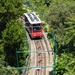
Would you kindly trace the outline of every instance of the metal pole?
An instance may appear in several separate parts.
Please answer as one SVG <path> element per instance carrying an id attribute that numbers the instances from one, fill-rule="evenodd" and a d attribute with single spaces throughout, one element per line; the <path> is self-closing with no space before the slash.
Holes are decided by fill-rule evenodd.
<path id="1" fill-rule="evenodd" d="M 17 64 L 17 67 L 19 67 L 18 58 L 17 47 L 16 50 L 16 58 L 17 62 L 16 60 Z"/>
<path id="2" fill-rule="evenodd" d="M 7 70 L 8 63 L 6 61 L 6 75 L 8 75 L 8 68 Z"/>
<path id="3" fill-rule="evenodd" d="M 54 45 L 54 75 L 56 75 L 56 39 L 55 35 L 53 35 L 53 39 Z"/>
<path id="4" fill-rule="evenodd" d="M 53 75 L 56 75 L 56 48 L 57 50 L 56 45 L 56 36 L 52 33 L 48 33 L 48 36 L 51 36 L 48 38 L 52 39 L 53 43 L 54 51 L 53 50 L 54 54 L 54 62 L 53 67 L 54 65 Z"/>
<path id="5" fill-rule="evenodd" d="M 19 67 L 18 57 L 17 48 L 16 49 L 16 57 L 17 67 Z M 19 69 L 18 71 L 18 75 L 19 75 Z"/>

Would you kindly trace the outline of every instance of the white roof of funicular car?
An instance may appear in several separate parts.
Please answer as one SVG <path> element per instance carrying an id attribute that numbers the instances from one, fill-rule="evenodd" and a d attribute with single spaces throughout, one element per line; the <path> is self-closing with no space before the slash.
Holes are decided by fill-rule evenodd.
<path id="1" fill-rule="evenodd" d="M 30 23 L 33 24 L 37 24 L 42 22 L 38 16 L 33 12 L 28 12 L 30 13 L 24 13 L 24 14 L 27 18 Z"/>

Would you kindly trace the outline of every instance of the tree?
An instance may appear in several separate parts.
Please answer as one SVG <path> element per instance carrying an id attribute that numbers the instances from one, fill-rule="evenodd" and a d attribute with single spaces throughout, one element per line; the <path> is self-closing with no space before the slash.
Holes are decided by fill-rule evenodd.
<path id="1" fill-rule="evenodd" d="M 1 58 L 0 62 L 4 62 L 4 60 L 8 62 L 10 66 L 16 66 L 16 53 L 15 48 L 16 48 L 20 49 L 22 45 L 21 46 L 22 40 L 25 40 L 26 38 L 25 30 L 24 29 L 21 22 L 18 21 L 18 18 L 22 15 L 23 15 L 24 10 L 22 9 L 23 7 L 23 0 L 11 0 L 13 1 L 9 0 L 1 0 L 3 1 L 0 0 L 0 60 Z M 0 64 L 2 67 L 0 69 L 0 75 L 2 70 L 2 75 L 4 75 L 3 72 L 4 72 L 3 67 L 4 69 L 4 64 Z M 26 57 L 22 56 L 19 61 L 21 65 L 24 61 L 25 58 Z M 26 56 L 28 54 L 24 55 Z M 27 49 L 26 45 L 25 46 Z M 27 50 L 26 48 L 25 50 Z M 11 60 L 12 58 L 12 62 Z M 21 61 L 22 61 L 23 61 L 22 63 Z"/>
<path id="2" fill-rule="evenodd" d="M 74 51 L 75 49 L 75 39 L 74 41 L 75 37 L 75 18 L 73 17 L 69 19 L 69 22 L 64 23 L 69 27 L 65 29 L 66 31 L 66 36 L 64 37 L 65 43 L 66 44 L 69 46 L 70 51 L 75 53 Z"/>
<path id="3" fill-rule="evenodd" d="M 9 21 L 12 19 L 16 19 L 22 14 L 23 14 L 22 6 L 22 2 L 24 1 L 20 0 L 11 0 L 13 1 L 8 0 L 4 1 L 6 0 L 0 0 L 0 37 L 1 39 L 2 32 L 6 27 L 6 25 L 8 22 Z"/>
<path id="4" fill-rule="evenodd" d="M 66 0 L 62 1 L 64 0 L 60 0 L 56 1 L 58 0 L 53 0 L 51 4 L 50 5 L 48 12 L 45 12 L 44 14 L 44 18 L 48 23 L 50 26 L 50 30 L 54 33 L 56 34 L 58 46 L 58 57 L 56 71 L 57 69 L 57 75 L 73 75 L 75 74 L 74 69 L 75 71 L 74 67 L 75 68 L 74 64 L 75 62 L 74 63 L 75 58 L 74 60 L 75 52 L 75 39 L 74 41 L 75 37 L 75 17 L 74 19 L 75 13 L 75 8 L 74 10 L 75 6 L 75 1 L 71 0 Z"/>
<path id="5" fill-rule="evenodd" d="M 5 62 L 4 61 L 4 56 L 2 55 L 0 55 L 0 75 L 5 75 L 6 71 L 5 73 L 6 68 L 4 66 Z"/>
<path id="6" fill-rule="evenodd" d="M 5 69 L 7 68 L 4 67 L 5 61 L 4 62 L 5 57 L 4 54 L 5 56 L 4 51 L 3 42 L 4 41 L 0 40 L 0 75 L 5 75 Z"/>
<path id="7" fill-rule="evenodd" d="M 25 40 L 26 38 L 23 26 L 22 27 L 22 23 L 21 23 L 17 20 L 11 20 L 11 21 L 7 23 L 6 28 L 3 33 L 3 37 L 2 35 L 3 40 L 2 38 L 4 44 L 4 48 L 5 54 L 6 54 L 5 59 L 9 64 L 9 65 L 14 66 L 16 66 L 15 62 L 16 64 L 16 49 L 15 51 L 16 48 L 20 49 L 20 46 L 22 42 L 22 40 Z M 9 60 L 13 59 L 12 60 L 12 61 Z"/>
<path id="8" fill-rule="evenodd" d="M 47 21 L 50 26 L 50 30 L 53 30 L 51 31 L 59 36 L 56 37 L 60 40 L 57 41 L 61 41 L 63 44 L 63 40 L 62 37 L 63 39 L 66 34 L 65 28 L 67 28 L 67 24 L 66 26 L 65 22 L 69 22 L 69 18 L 73 18 L 71 17 L 75 16 L 74 11 L 73 7 L 74 8 L 75 8 L 74 3 L 75 5 L 75 1 L 71 2 L 73 1 L 68 1 L 58 0 L 60 1 L 52 2 L 49 8 L 48 13 L 47 11 L 44 15 L 44 19 L 46 20 L 46 23 Z"/>
<path id="9" fill-rule="evenodd" d="M 57 75 L 75 75 L 75 67 L 74 62 L 75 64 L 75 59 L 73 55 L 71 53 L 65 54 L 67 53 L 62 53 L 64 54 L 60 54 L 62 55 L 58 58 L 56 70 L 57 70 Z"/>

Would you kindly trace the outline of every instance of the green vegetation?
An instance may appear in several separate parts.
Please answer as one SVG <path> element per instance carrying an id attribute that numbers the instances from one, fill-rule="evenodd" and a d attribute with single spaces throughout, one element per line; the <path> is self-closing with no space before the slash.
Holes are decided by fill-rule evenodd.
<path id="1" fill-rule="evenodd" d="M 3 41 L 4 51 L 6 54 L 5 53 L 6 57 L 5 55 L 5 61 L 10 62 L 8 63 L 12 66 L 16 66 L 15 62 L 16 64 L 16 48 L 20 49 L 20 46 L 22 42 L 22 40 L 25 40 L 26 38 L 23 26 L 21 25 L 23 24 L 16 20 L 10 20 L 12 21 L 8 22 L 6 28 L 3 33 L 2 39 Z M 9 60 L 13 59 L 12 60 L 12 61 Z M 16 27 L 15 28 L 15 26 L 16 26 Z"/>
<path id="2" fill-rule="evenodd" d="M 57 67 L 57 75 L 73 75 L 75 74 L 74 70 L 75 72 L 74 68 L 75 68 L 74 64 L 75 62 L 74 63 L 75 57 L 75 39 L 74 41 L 75 37 L 75 16 L 74 18 L 75 14 L 75 8 L 74 10 L 75 6 L 75 1 L 71 0 L 73 1 L 66 0 L 62 1 L 64 0 L 60 0 L 56 1 L 58 0 L 53 0 L 50 5 L 49 8 L 50 9 L 46 12 L 45 12 L 43 16 L 44 16 L 44 18 L 46 21 L 50 26 L 50 32 L 54 32 L 52 33 L 56 34 L 57 39 L 57 43 L 58 49 L 57 47 L 58 52 L 57 50 L 58 54 Z"/>
<path id="3" fill-rule="evenodd" d="M 24 40 L 28 39 L 26 37 L 26 33 L 22 23 L 17 19 L 24 13 L 24 10 L 22 9 L 23 7 L 23 1 L 21 0 L 12 0 L 14 1 L 8 0 L 3 0 L 1 1 L 0 2 L 0 75 L 5 75 L 6 71 L 6 62 L 9 64 L 7 65 L 11 67 L 15 67 L 17 66 L 16 59 L 16 47 L 19 51 L 19 49 L 21 50 L 28 50 L 28 49 L 27 45 L 24 45 L 25 48 L 23 49 L 22 46 L 23 40 Z M 25 61 L 26 56 L 27 58 L 27 53 L 25 54 L 20 54 L 19 57 L 19 66 L 23 66 Z M 9 75 L 13 75 L 14 74 L 16 75 L 17 71 L 15 71 L 11 70 Z"/>
<path id="4" fill-rule="evenodd" d="M 0 75 L 5 75 L 6 71 L 4 65 L 4 59 L 3 58 L 5 57 L 0 55 Z"/>
<path id="5" fill-rule="evenodd" d="M 45 20 L 46 24 L 48 24 L 48 31 L 54 33 L 56 35 L 57 47 L 57 52 L 58 56 L 57 63 L 56 72 L 57 70 L 57 75 L 75 75 L 75 64 L 74 66 L 75 60 L 75 0 L 44 0 L 13 0 L 3 0 L 1 1 L 0 2 L 0 68 L 0 73 L 1 75 L 5 75 L 5 61 L 7 61 L 10 67 L 16 67 L 16 52 L 15 50 L 16 48 L 21 50 L 27 50 L 27 44 L 24 43 L 24 49 L 23 49 L 22 45 L 23 47 L 22 41 L 25 40 L 26 40 L 26 34 L 21 22 L 18 20 L 19 16 L 23 14 L 23 12 L 32 11 L 33 11 L 39 14 L 41 19 L 44 20 Z M 21 67 L 24 63 L 25 58 L 27 57 L 27 53 L 25 54 L 19 54 L 19 63 Z M 14 70 L 10 71 L 10 75 L 13 75 L 13 72 L 16 75 L 17 73 L 17 71 L 12 71 Z"/>
<path id="6" fill-rule="evenodd" d="M 14 1 L 6 0 L 7 1 L 3 0 L 1 1 L 0 2 L 0 38 L 2 38 L 1 35 L 2 35 L 2 31 L 6 28 L 6 25 L 8 22 L 9 21 L 12 19 L 16 19 L 20 16 L 18 15 L 21 15 L 23 10 L 22 9 L 22 0 L 12 0 Z"/>

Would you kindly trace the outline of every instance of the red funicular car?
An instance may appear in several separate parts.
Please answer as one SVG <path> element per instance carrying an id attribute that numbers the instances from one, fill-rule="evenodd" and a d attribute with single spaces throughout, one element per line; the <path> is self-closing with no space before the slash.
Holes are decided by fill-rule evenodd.
<path id="1" fill-rule="evenodd" d="M 24 13 L 25 23 L 26 28 L 28 31 L 31 37 L 31 38 L 35 38 L 42 37 L 43 36 L 42 29 L 42 21 L 41 21 L 39 17 L 38 19 L 38 17 L 34 12 L 30 12 L 28 13 Z"/>

